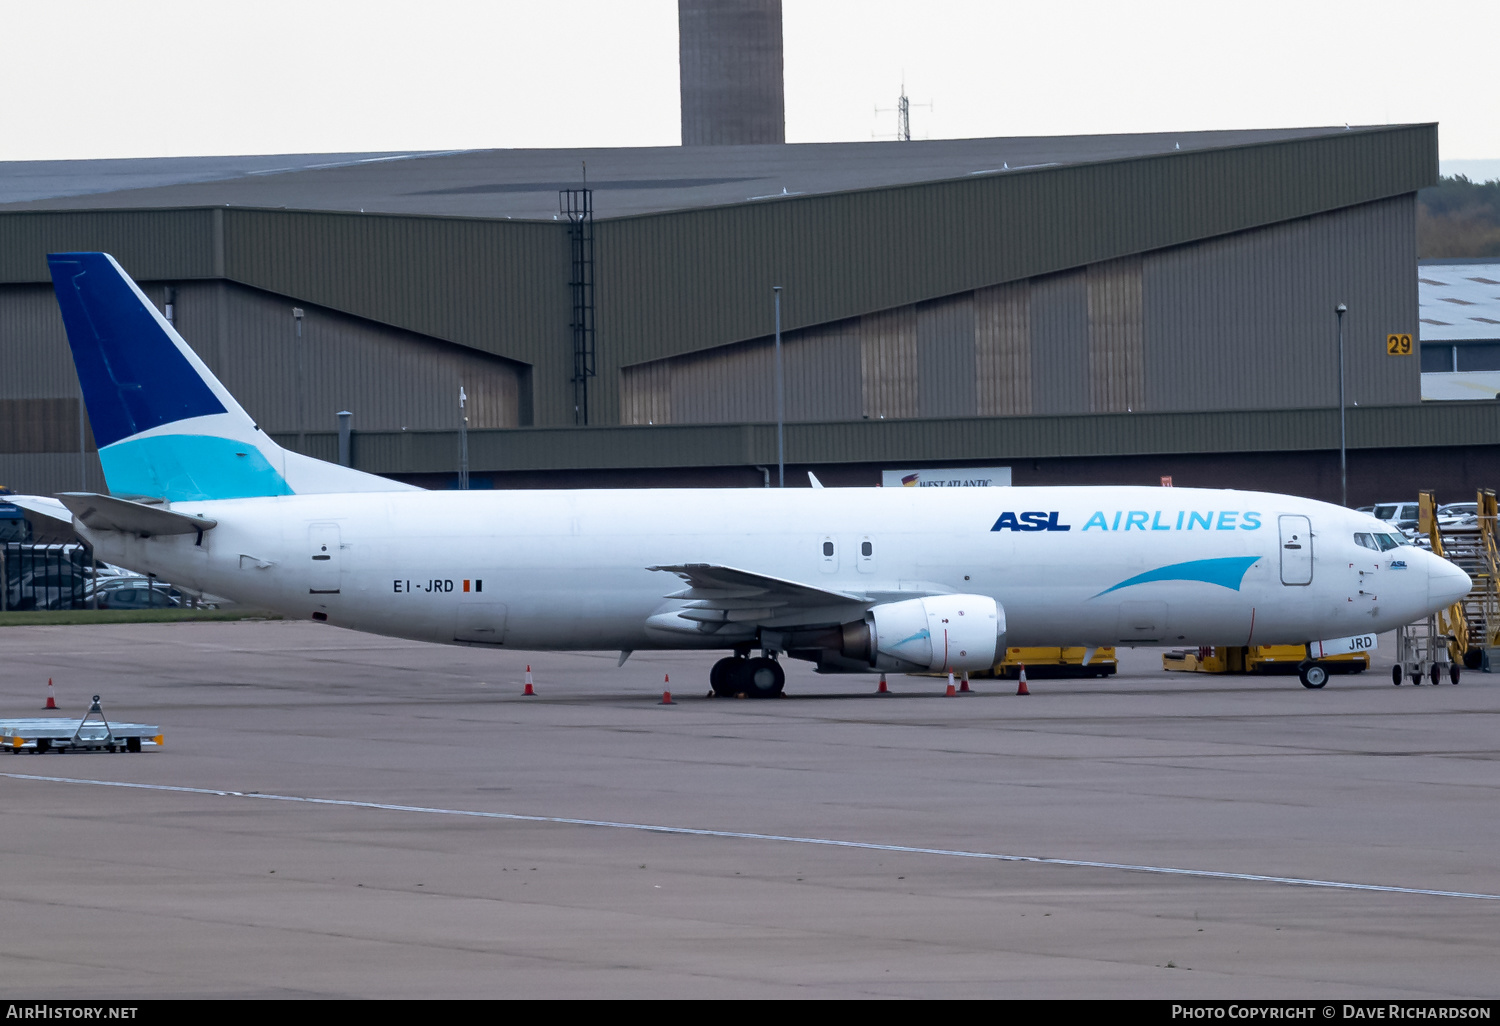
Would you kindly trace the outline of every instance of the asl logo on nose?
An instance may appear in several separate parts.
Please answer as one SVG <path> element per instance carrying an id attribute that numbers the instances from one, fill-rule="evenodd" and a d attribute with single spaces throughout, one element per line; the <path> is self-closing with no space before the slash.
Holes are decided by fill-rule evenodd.
<path id="1" fill-rule="evenodd" d="M 1002 513 L 991 530 L 996 531 L 1006 530 L 1031 532 L 1038 531 L 1070 531 L 1072 526 L 1059 524 L 1060 511 L 1029 511 L 1017 513 L 1007 511 Z"/>

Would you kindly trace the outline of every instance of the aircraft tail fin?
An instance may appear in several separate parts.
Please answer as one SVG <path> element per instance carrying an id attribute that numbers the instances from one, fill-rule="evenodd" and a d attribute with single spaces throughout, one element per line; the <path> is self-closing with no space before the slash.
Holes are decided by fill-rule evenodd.
<path id="1" fill-rule="evenodd" d="M 51 253 L 48 262 L 109 491 L 170 501 L 238 498 L 301 493 L 408 490 L 407 485 L 285 451 L 261 430 L 109 253 Z"/>

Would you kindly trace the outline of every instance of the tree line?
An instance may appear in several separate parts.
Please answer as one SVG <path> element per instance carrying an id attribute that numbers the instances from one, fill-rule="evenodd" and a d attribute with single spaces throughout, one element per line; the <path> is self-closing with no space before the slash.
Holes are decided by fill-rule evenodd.
<path id="1" fill-rule="evenodd" d="M 1440 177 L 1440 184 L 1418 192 L 1417 225 L 1419 257 L 1425 259 L 1487 257 L 1500 258 L 1500 179 L 1477 184 L 1463 175 Z"/>

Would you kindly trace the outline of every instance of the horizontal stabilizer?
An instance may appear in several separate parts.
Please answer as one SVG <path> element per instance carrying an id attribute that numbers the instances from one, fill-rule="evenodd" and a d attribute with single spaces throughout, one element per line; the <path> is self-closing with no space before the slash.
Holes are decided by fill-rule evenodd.
<path id="1" fill-rule="evenodd" d="M 72 524 L 72 514 L 64 505 L 54 498 L 44 496 L 24 495 L 5 495 L 3 501 L 21 508 L 27 511 L 68 525 Z"/>
<path id="2" fill-rule="evenodd" d="M 74 493 L 60 493 L 58 499 L 82 525 L 92 530 L 120 531 L 145 537 L 163 535 L 192 534 L 215 528 L 216 520 L 176 512 L 160 507 L 95 493 L 78 492 Z"/>

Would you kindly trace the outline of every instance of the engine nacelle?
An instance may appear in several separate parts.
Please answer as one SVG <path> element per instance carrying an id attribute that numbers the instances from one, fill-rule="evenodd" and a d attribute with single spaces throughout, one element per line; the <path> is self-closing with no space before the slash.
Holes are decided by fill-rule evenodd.
<path id="1" fill-rule="evenodd" d="M 864 621 L 847 624 L 842 628 L 843 655 L 864 660 L 877 669 L 902 672 L 927 671 L 971 671 L 992 669 L 1004 654 L 1005 612 L 992 597 L 976 595 L 939 595 L 881 604 L 870 610 Z"/>

